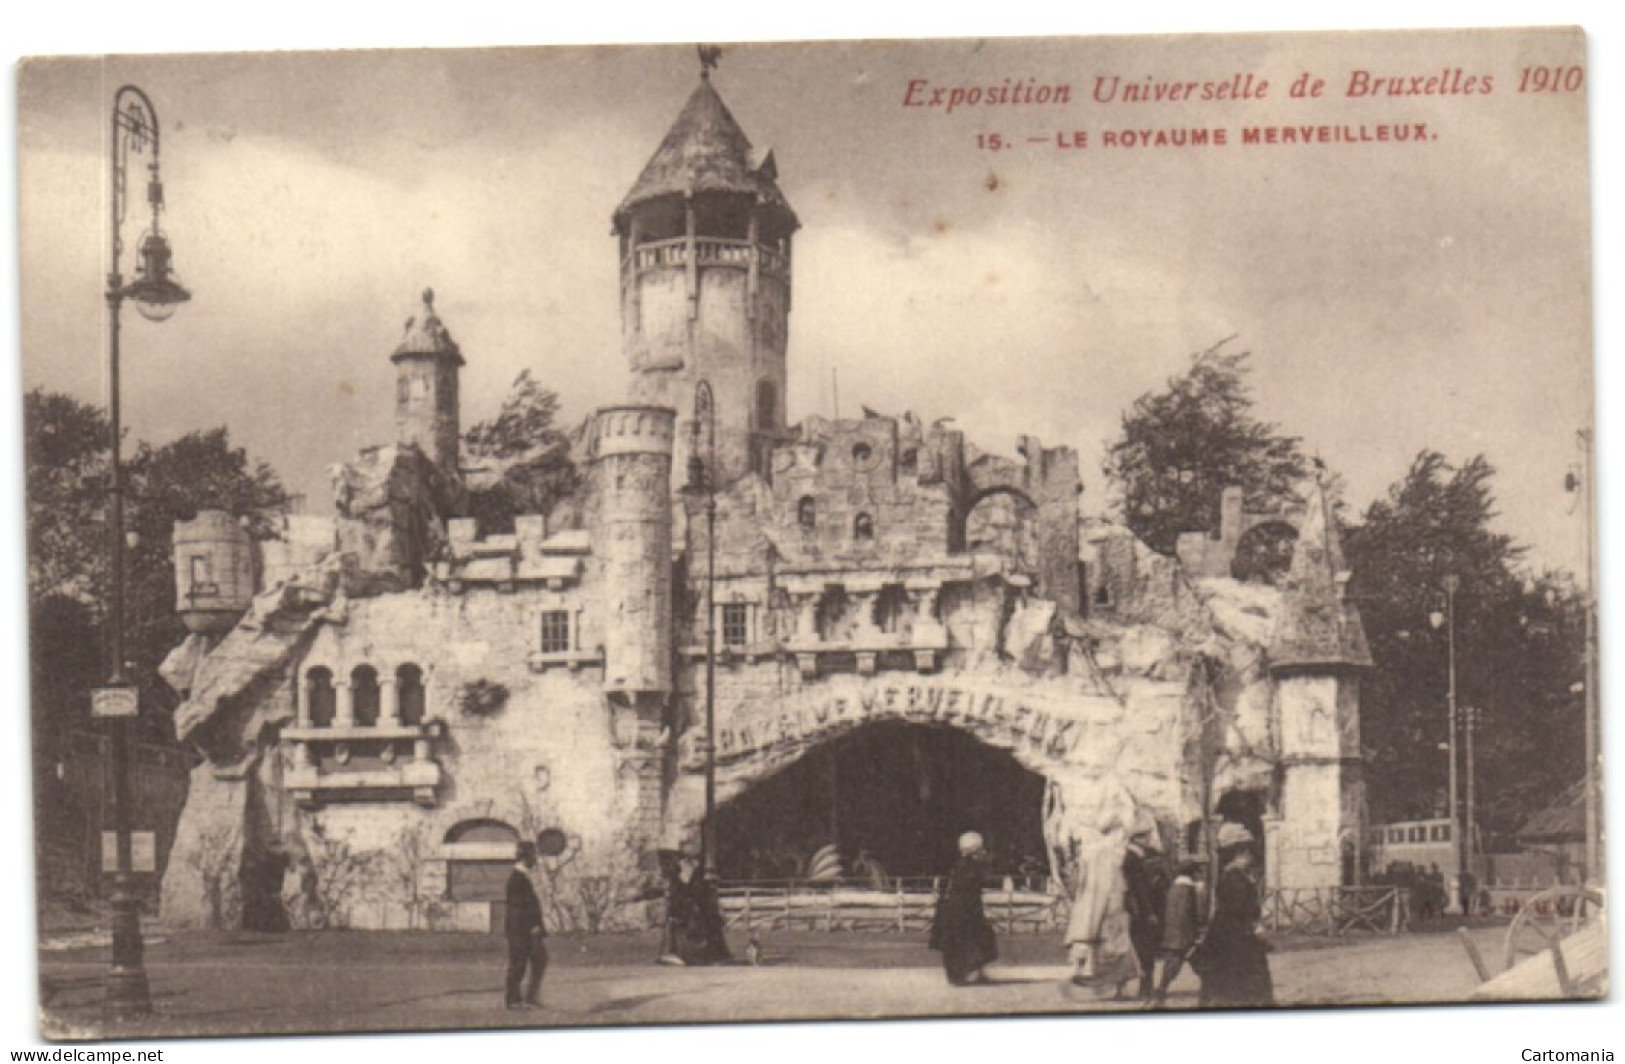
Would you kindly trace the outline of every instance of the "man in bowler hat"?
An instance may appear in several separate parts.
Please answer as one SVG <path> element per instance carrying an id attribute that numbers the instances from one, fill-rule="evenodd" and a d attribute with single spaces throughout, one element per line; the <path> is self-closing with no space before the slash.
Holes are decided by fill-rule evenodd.
<path id="1" fill-rule="evenodd" d="M 539 1007 L 539 989 L 548 961 L 539 899 L 529 874 L 537 862 L 537 849 L 532 841 L 520 841 L 517 846 L 516 863 L 507 881 L 505 931 L 508 947 L 508 965 L 504 1003 L 509 1010 Z M 524 981 L 524 995 L 521 999 L 521 982 Z"/>

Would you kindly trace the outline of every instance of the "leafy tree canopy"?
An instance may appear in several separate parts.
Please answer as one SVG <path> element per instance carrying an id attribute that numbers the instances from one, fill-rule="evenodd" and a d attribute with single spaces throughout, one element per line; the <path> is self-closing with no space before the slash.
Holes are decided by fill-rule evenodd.
<path id="1" fill-rule="evenodd" d="M 471 427 L 464 435 L 465 464 L 474 470 L 469 479 L 469 509 L 484 533 L 512 531 L 515 516 L 531 513 L 544 514 L 577 490 L 580 475 L 572 459 L 570 437 L 556 425 L 559 406 L 558 395 L 535 380 L 528 369 L 520 372 L 496 416 Z"/>
<path id="2" fill-rule="evenodd" d="M 1479 823 L 1488 832 L 1511 832 L 1581 775 L 1583 755 L 1583 696 L 1572 688 L 1583 676 L 1585 604 L 1569 575 L 1552 571 L 1530 577 L 1521 570 L 1525 549 L 1490 527 L 1495 515 L 1492 466 L 1481 454 L 1455 466 L 1435 450 L 1422 450 L 1386 495 L 1369 505 L 1360 524 L 1344 533 L 1345 550 L 1353 573 L 1351 592 L 1361 608 L 1376 666 L 1362 685 L 1362 733 L 1369 764 L 1371 814 L 1375 821 L 1433 816 L 1447 807 L 1447 738 L 1448 640 L 1446 576 L 1457 578 L 1454 602 L 1458 705 L 1479 709 L 1476 749 Z"/>
<path id="3" fill-rule="evenodd" d="M 1180 533 L 1216 529 L 1222 491 L 1231 484 L 1243 488 L 1245 506 L 1260 513 L 1278 510 L 1298 500 L 1297 489 L 1310 470 L 1297 437 L 1280 435 L 1276 426 L 1255 417 L 1253 398 L 1247 380 L 1249 352 L 1225 353 L 1226 340 L 1193 356 L 1187 372 L 1169 380 L 1164 390 L 1140 396 L 1123 415 L 1121 435 L 1109 445 L 1104 467 L 1121 517 L 1135 534 L 1159 553 L 1173 554 Z"/>
<path id="4" fill-rule="evenodd" d="M 109 545 L 106 509 L 109 465 L 107 420 L 103 410 L 63 395 L 36 389 L 25 396 L 24 413 L 32 673 L 36 711 L 47 714 L 54 726 L 87 713 L 88 689 L 105 679 L 106 663 L 102 649 L 109 577 Z M 168 708 L 174 696 L 156 675 L 157 664 L 186 634 L 176 614 L 171 539 L 175 520 L 193 518 L 200 509 L 224 509 L 240 517 L 258 539 L 271 535 L 275 518 L 288 507 L 289 497 L 272 468 L 232 446 L 225 427 L 191 433 L 158 448 L 142 442 L 125 458 L 125 527 L 128 532 L 125 597 L 126 652 L 143 690 L 143 707 Z M 150 721 L 161 732 L 161 716 Z"/>

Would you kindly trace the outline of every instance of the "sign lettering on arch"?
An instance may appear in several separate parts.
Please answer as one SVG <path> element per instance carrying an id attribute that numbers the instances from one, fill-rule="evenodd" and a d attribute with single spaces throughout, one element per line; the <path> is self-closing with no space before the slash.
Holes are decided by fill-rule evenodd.
<path id="1" fill-rule="evenodd" d="M 786 699 L 760 699 L 719 713 L 714 734 L 719 765 L 815 744 L 868 723 L 887 721 L 955 726 L 997 746 L 1062 762 L 1078 747 L 1091 720 L 1117 716 L 1122 708 L 1110 699 L 1074 693 L 1063 699 L 1046 692 L 968 682 L 950 677 L 918 677 L 820 686 Z M 703 743 L 697 731 L 687 732 L 680 740 L 679 761 L 689 772 L 703 769 Z"/>

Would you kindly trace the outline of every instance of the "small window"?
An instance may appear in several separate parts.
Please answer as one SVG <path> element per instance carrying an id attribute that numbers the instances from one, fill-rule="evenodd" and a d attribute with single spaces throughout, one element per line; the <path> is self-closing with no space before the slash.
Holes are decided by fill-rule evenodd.
<path id="1" fill-rule="evenodd" d="M 1405 842 L 1405 833 L 1403 828 L 1390 828 L 1388 834 L 1388 842 L 1397 844 Z"/>
<path id="2" fill-rule="evenodd" d="M 425 693 L 422 672 L 418 665 L 407 663 L 396 669 L 398 709 L 400 724 L 408 726 L 421 726 L 425 717 Z"/>
<path id="3" fill-rule="evenodd" d="M 859 513 L 854 520 L 853 534 L 854 540 L 865 541 L 872 540 L 874 536 L 873 518 L 868 513 Z"/>
<path id="4" fill-rule="evenodd" d="M 725 603 L 721 608 L 722 642 L 727 647 L 744 647 L 748 640 L 748 604 L 738 603 Z"/>
<path id="5" fill-rule="evenodd" d="M 552 610 L 541 613 L 540 651 L 544 654 L 555 654 L 568 652 L 571 648 L 569 612 L 564 610 Z"/>
<path id="6" fill-rule="evenodd" d="M 1426 828 L 1421 826 L 1416 826 L 1409 829 L 1409 841 L 1414 843 L 1426 842 Z"/>
<path id="7" fill-rule="evenodd" d="M 905 449 L 900 458 L 900 467 L 903 472 L 908 473 L 916 472 L 918 463 L 918 454 L 917 450 L 913 448 Z"/>
<path id="8" fill-rule="evenodd" d="M 816 504 L 812 496 L 804 496 L 799 500 L 797 508 L 797 518 L 798 524 L 802 529 L 811 530 L 816 527 Z"/>
<path id="9" fill-rule="evenodd" d="M 1439 825 L 1434 828 L 1434 837 L 1435 841 L 1450 841 L 1452 836 L 1451 825 L 1447 824 Z"/>
<path id="10" fill-rule="evenodd" d="M 371 666 L 361 665 L 352 670 L 352 705 L 355 725 L 363 727 L 372 727 L 377 725 L 380 711 L 380 687 L 377 673 Z"/>
<path id="11" fill-rule="evenodd" d="M 189 590 L 193 595 L 211 594 L 217 591 L 212 578 L 212 561 L 207 555 L 192 555 L 189 560 L 190 585 Z"/>
<path id="12" fill-rule="evenodd" d="M 335 718 L 336 706 L 336 698 L 332 683 L 332 674 L 326 667 L 315 667 L 306 673 L 306 693 L 309 722 L 312 727 L 323 728 L 331 726 Z"/>
<path id="13" fill-rule="evenodd" d="M 757 430 L 771 430 L 777 425 L 777 408 L 776 389 L 772 382 L 767 380 L 761 380 L 757 386 Z"/>
<path id="14" fill-rule="evenodd" d="M 872 454 L 871 447 L 865 442 L 859 442 L 852 447 L 852 457 L 855 463 L 864 463 L 868 461 Z"/>

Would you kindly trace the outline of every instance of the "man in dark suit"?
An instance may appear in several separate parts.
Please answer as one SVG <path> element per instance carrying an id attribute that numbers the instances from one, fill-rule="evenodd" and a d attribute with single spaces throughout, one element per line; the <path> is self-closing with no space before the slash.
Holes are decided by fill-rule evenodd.
<path id="1" fill-rule="evenodd" d="M 540 903 L 529 873 L 537 864 L 537 851 L 534 842 L 522 841 L 517 846 L 516 863 L 507 883 L 505 931 L 509 954 L 505 998 L 507 1009 L 538 1008 L 540 984 L 548 962 Z M 520 995 L 521 983 L 529 968 L 523 999 Z"/>

